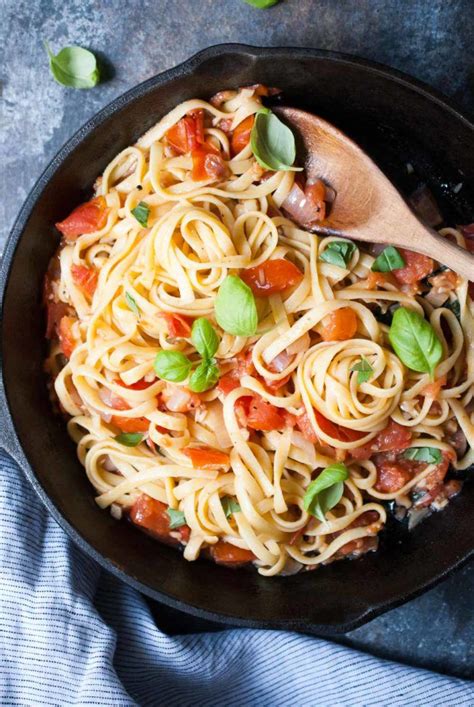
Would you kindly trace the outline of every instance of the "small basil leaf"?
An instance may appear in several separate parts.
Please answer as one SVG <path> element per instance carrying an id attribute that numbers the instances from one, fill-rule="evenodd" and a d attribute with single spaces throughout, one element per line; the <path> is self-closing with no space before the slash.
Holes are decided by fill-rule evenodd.
<path id="1" fill-rule="evenodd" d="M 460 308 L 460 304 L 458 299 L 451 301 L 449 299 L 441 306 L 450 310 L 455 314 L 456 318 L 460 321 L 461 315 Z"/>
<path id="2" fill-rule="evenodd" d="M 140 314 L 140 312 L 137 304 L 133 297 L 127 292 L 125 294 L 125 298 L 128 306 L 133 313 L 139 318 Z"/>
<path id="3" fill-rule="evenodd" d="M 148 220 L 150 212 L 149 206 L 144 202 L 140 201 L 138 205 L 133 209 L 132 208 L 131 212 L 140 225 L 144 227 L 148 227 Z"/>
<path id="4" fill-rule="evenodd" d="M 186 521 L 184 512 L 170 508 L 167 508 L 166 512 L 170 519 L 169 526 L 170 529 L 176 529 L 186 524 Z"/>
<path id="5" fill-rule="evenodd" d="M 278 0 L 244 0 L 246 3 L 258 9 L 265 9 L 270 7 L 278 3 L 280 1 Z"/>
<path id="6" fill-rule="evenodd" d="M 443 352 L 442 345 L 430 323 L 415 311 L 400 307 L 394 313 L 389 333 L 389 340 L 395 352 L 400 359 L 409 369 L 419 372 L 428 372 L 433 375 L 435 368 L 442 356 Z"/>
<path id="7" fill-rule="evenodd" d="M 350 370 L 351 372 L 358 371 L 357 381 L 359 385 L 363 383 L 368 381 L 372 376 L 374 371 L 372 367 L 365 357 L 362 355 L 360 361 L 353 366 Z"/>
<path id="8" fill-rule="evenodd" d="M 191 337 L 192 342 L 196 349 L 203 358 L 208 359 L 212 358 L 218 349 L 219 343 L 219 338 L 213 326 L 207 318 L 202 317 L 195 320 L 192 326 Z"/>
<path id="9" fill-rule="evenodd" d="M 240 506 L 237 501 L 233 497 L 229 496 L 225 496 L 221 498 L 221 502 L 226 518 L 229 518 L 233 513 L 240 512 L 241 510 Z"/>
<path id="10" fill-rule="evenodd" d="M 228 275 L 220 287 L 215 300 L 215 313 L 216 319 L 220 327 L 225 331 L 233 335 L 246 337 L 254 335 L 258 326 L 258 315 L 254 296 L 251 289 L 242 281 L 240 277 L 233 275 Z"/>
<path id="11" fill-rule="evenodd" d="M 296 155 L 295 140 L 292 132 L 276 115 L 267 108 L 263 108 L 256 113 L 251 133 L 251 149 L 258 163 L 266 169 L 273 171 L 285 171 L 292 170 Z"/>
<path id="12" fill-rule="evenodd" d="M 189 387 L 191 391 L 198 393 L 204 392 L 214 386 L 219 379 L 219 369 L 214 358 L 210 360 L 206 360 L 201 362 L 191 375 L 189 381 Z"/>
<path id="13" fill-rule="evenodd" d="M 393 246 L 387 246 L 375 260 L 370 270 L 377 272 L 388 272 L 405 267 L 406 263 L 399 251 Z"/>
<path id="14" fill-rule="evenodd" d="M 80 89 L 86 89 L 94 87 L 99 82 L 99 73 L 96 58 L 93 53 L 83 48 L 76 46 L 65 47 L 55 56 L 51 51 L 48 45 L 45 41 L 45 46 L 48 54 L 51 73 L 57 82 L 64 86 Z"/>
<path id="15" fill-rule="evenodd" d="M 346 241 L 332 241 L 319 256 L 319 259 L 323 261 L 337 266 L 342 268 L 346 268 L 356 248 L 355 244 L 348 240 Z"/>
<path id="16" fill-rule="evenodd" d="M 325 516 L 326 512 L 335 506 L 339 501 L 342 496 L 343 488 L 343 483 L 349 476 L 348 470 L 344 464 L 340 463 L 334 463 L 322 471 L 317 478 L 310 483 L 305 492 L 303 500 L 304 507 L 307 512 L 317 517 L 321 520 L 325 520 Z M 337 486 L 331 493 L 321 494 L 334 486 Z"/>
<path id="17" fill-rule="evenodd" d="M 144 437 L 144 435 L 140 433 L 122 433 L 114 437 L 116 441 L 125 446 L 134 447 L 141 443 Z"/>
<path id="18" fill-rule="evenodd" d="M 156 354 L 154 365 L 154 369 L 157 375 L 162 379 L 172 382 L 182 382 L 188 377 L 191 370 L 192 363 L 182 352 L 176 351 L 161 351 Z"/>
<path id="19" fill-rule="evenodd" d="M 419 462 L 423 462 L 431 464 L 439 464 L 442 460 L 442 456 L 441 452 L 438 448 L 430 447 L 413 447 L 408 449 L 403 453 L 403 457 L 407 459 Z"/>

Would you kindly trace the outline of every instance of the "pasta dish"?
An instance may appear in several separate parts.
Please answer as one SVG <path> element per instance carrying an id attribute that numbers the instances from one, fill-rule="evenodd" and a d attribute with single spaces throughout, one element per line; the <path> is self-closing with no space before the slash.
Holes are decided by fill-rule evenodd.
<path id="1" fill-rule="evenodd" d="M 278 91 L 259 85 L 219 93 L 208 102 L 195 98 L 177 106 L 131 146 L 119 153 L 96 181 L 93 197 L 56 225 L 63 239 L 50 264 L 44 285 L 49 351 L 46 365 L 53 399 L 67 419 L 67 428 L 101 508 L 127 519 L 161 541 L 180 547 L 187 561 L 203 556 L 229 566 L 253 564 L 261 575 L 290 574 L 375 550 L 389 513 L 412 526 L 430 512 L 441 509 L 461 490 L 463 473 L 474 461 L 474 342 L 472 289 L 467 281 L 429 257 L 391 246 L 384 248 L 315 233 L 338 196 L 322 179 L 310 184 L 296 159 L 294 135 L 269 107 Z M 441 229 L 442 235 L 473 251 L 474 227 Z"/>

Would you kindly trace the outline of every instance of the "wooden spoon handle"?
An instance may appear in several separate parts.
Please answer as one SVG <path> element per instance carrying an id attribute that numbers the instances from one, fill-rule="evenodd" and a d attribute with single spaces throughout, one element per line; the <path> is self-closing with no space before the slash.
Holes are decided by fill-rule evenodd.
<path id="1" fill-rule="evenodd" d="M 471 253 L 437 232 L 427 227 L 420 224 L 420 236 L 417 232 L 413 234 L 413 243 L 405 246 L 422 253 L 449 267 L 463 277 L 474 282 L 474 254 Z"/>

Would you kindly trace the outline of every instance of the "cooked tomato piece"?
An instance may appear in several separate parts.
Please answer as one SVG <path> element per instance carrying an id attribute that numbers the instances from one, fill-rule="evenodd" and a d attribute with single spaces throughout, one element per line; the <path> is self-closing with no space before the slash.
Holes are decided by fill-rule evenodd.
<path id="1" fill-rule="evenodd" d="M 366 435 L 366 433 L 344 427 L 329 420 L 317 410 L 314 409 L 315 418 L 322 432 L 335 439 L 342 442 L 350 442 L 359 440 Z"/>
<path id="2" fill-rule="evenodd" d="M 166 320 L 169 336 L 173 338 L 185 338 L 190 337 L 193 320 L 192 318 L 177 313 L 165 312 L 160 312 L 158 316 Z"/>
<path id="3" fill-rule="evenodd" d="M 223 376 L 221 376 L 217 385 L 217 389 L 225 395 L 237 388 L 241 385 L 240 381 L 243 375 L 255 376 L 256 374 L 255 368 L 252 361 L 252 352 L 250 349 L 245 352 L 240 352 L 235 358 L 234 367 L 227 373 Z"/>
<path id="4" fill-rule="evenodd" d="M 72 264 L 71 269 L 72 278 L 75 284 L 86 294 L 90 297 L 92 297 L 97 287 L 98 279 L 98 273 L 95 268 L 81 265 Z"/>
<path id="5" fill-rule="evenodd" d="M 190 458 L 194 468 L 209 469 L 218 469 L 229 466 L 230 462 L 230 458 L 228 454 L 208 447 L 190 447 L 183 449 L 184 454 Z"/>
<path id="6" fill-rule="evenodd" d="M 55 224 L 57 229 L 61 232 L 68 241 L 74 240 L 79 236 L 83 234 L 87 234 L 101 229 L 106 224 L 108 211 L 105 198 L 103 196 L 99 196 L 77 207 L 71 213 L 67 218 L 62 221 Z"/>
<path id="7" fill-rule="evenodd" d="M 256 559 L 254 554 L 251 551 L 239 548 L 229 543 L 220 540 L 214 545 L 210 547 L 210 554 L 214 561 L 219 564 L 232 566 L 236 567 L 251 562 Z"/>
<path id="8" fill-rule="evenodd" d="M 397 248 L 405 261 L 405 267 L 394 270 L 392 274 L 400 284 L 415 284 L 427 276 L 433 271 L 434 265 L 433 259 L 426 256 L 404 248 Z"/>
<path id="9" fill-rule="evenodd" d="M 279 259 L 269 260 L 257 266 L 243 270 L 240 274 L 242 279 L 252 290 L 255 295 L 265 297 L 285 290 L 299 283 L 302 279 L 303 275 L 299 269 L 292 263 L 284 258 Z"/>
<path id="10" fill-rule="evenodd" d="M 131 390 L 145 390 L 155 383 L 155 381 L 148 382 L 143 378 L 132 384 L 127 384 L 122 381 L 119 377 L 115 382 L 125 388 Z"/>
<path id="11" fill-rule="evenodd" d="M 316 328 L 324 341 L 340 341 L 350 339 L 356 334 L 357 328 L 357 317 L 354 311 L 349 307 L 343 307 L 335 310 L 323 318 Z"/>
<path id="12" fill-rule="evenodd" d="M 287 421 L 283 410 L 269 403 L 259 396 L 254 396 L 251 400 L 249 407 L 247 418 L 247 427 L 260 431 L 283 430 L 287 425 Z"/>
<path id="13" fill-rule="evenodd" d="M 318 438 L 315 431 L 313 426 L 307 413 L 303 412 L 302 414 L 296 417 L 296 425 L 301 432 L 304 438 L 313 443 L 318 442 Z"/>
<path id="14" fill-rule="evenodd" d="M 195 149 L 204 142 L 204 117 L 202 109 L 196 109 L 184 117 L 175 125 L 166 132 L 166 139 L 169 145 L 179 154 L 184 154 Z"/>
<path id="15" fill-rule="evenodd" d="M 286 385 L 291 378 L 291 374 L 288 375 L 281 379 L 276 380 L 265 378 L 263 380 L 265 387 L 269 392 L 273 393 L 279 390 L 282 386 Z"/>
<path id="16" fill-rule="evenodd" d="M 190 178 L 194 181 L 200 181 L 212 179 L 213 181 L 222 180 L 227 174 L 227 168 L 219 149 L 207 142 L 192 150 L 192 156 L 193 166 Z"/>
<path id="17" fill-rule="evenodd" d="M 426 396 L 435 400 L 438 398 L 442 388 L 447 382 L 447 376 L 443 375 L 437 379 L 433 382 L 426 385 L 422 390 L 422 394 Z"/>
<path id="18" fill-rule="evenodd" d="M 70 358 L 75 347 L 76 341 L 72 332 L 72 327 L 76 320 L 72 317 L 67 316 L 63 316 L 59 323 L 58 332 L 60 347 L 62 352 L 66 358 Z"/>
<path id="19" fill-rule="evenodd" d="M 231 140 L 231 150 L 233 155 L 240 153 L 248 144 L 250 140 L 250 137 L 254 122 L 254 116 L 250 115 L 237 126 L 233 132 Z"/>
<path id="20" fill-rule="evenodd" d="M 119 428 L 122 432 L 127 433 L 135 433 L 146 432 L 149 430 L 150 422 L 146 417 L 131 418 L 127 418 L 113 415 L 111 419 L 112 424 Z"/>
<path id="21" fill-rule="evenodd" d="M 133 523 L 147 530 L 154 536 L 163 541 L 172 541 L 175 539 L 170 536 L 170 520 L 167 511 L 167 506 L 145 494 L 142 494 L 133 505 L 130 512 L 130 518 Z M 175 530 L 180 534 L 182 542 L 189 540 L 190 528 L 186 524 Z"/>
<path id="22" fill-rule="evenodd" d="M 370 271 L 367 278 L 367 288 L 371 290 L 376 289 L 385 285 L 387 281 L 384 273 L 378 272 Z"/>
<path id="23" fill-rule="evenodd" d="M 386 427 L 377 434 L 371 441 L 360 447 L 350 450 L 351 456 L 355 459 L 367 460 L 374 454 L 380 452 L 406 449 L 410 445 L 412 438 L 412 432 L 410 428 L 400 425 L 391 419 Z"/>
<path id="24" fill-rule="evenodd" d="M 385 461 L 379 466 L 377 466 L 377 480 L 375 486 L 376 490 L 382 493 L 395 493 L 401 489 L 405 484 L 409 482 L 412 477 L 412 473 L 405 467 L 395 462 Z"/>
<path id="25" fill-rule="evenodd" d="M 221 376 L 217 385 L 217 389 L 225 395 L 226 395 L 236 388 L 240 387 L 239 378 L 234 369 L 228 373 L 223 376 Z"/>
<path id="26" fill-rule="evenodd" d="M 326 187 L 324 183 L 320 178 L 313 184 L 306 183 L 304 191 L 305 196 L 309 203 L 313 207 L 314 212 L 318 214 L 318 220 L 321 221 L 326 218 Z"/>

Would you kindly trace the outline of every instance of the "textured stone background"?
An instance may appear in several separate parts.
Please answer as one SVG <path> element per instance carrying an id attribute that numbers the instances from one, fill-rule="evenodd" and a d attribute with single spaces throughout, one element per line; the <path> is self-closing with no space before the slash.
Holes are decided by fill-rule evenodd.
<path id="1" fill-rule="evenodd" d="M 346 52 L 392 65 L 434 85 L 458 101 L 466 110 L 474 112 L 472 37 L 474 0 L 285 0 L 268 11 L 257 11 L 240 0 L 45 0 L 0 0 L 0 163 L 2 167 L 0 190 L 0 251 L 21 204 L 38 176 L 64 142 L 92 115 L 118 95 L 143 80 L 183 60 L 200 49 L 219 42 L 239 42 L 267 46 L 309 46 Z M 469 566 L 429 593 L 347 635 L 343 641 L 380 655 L 468 677 L 474 677 L 474 566 Z M 74 91 L 57 85 L 49 74 L 43 42 L 47 38 L 55 52 L 67 44 L 79 44 L 95 51 L 105 64 L 106 80 L 91 91 Z M 201 628 L 195 621 L 155 606 L 156 618 L 168 627 Z"/>

